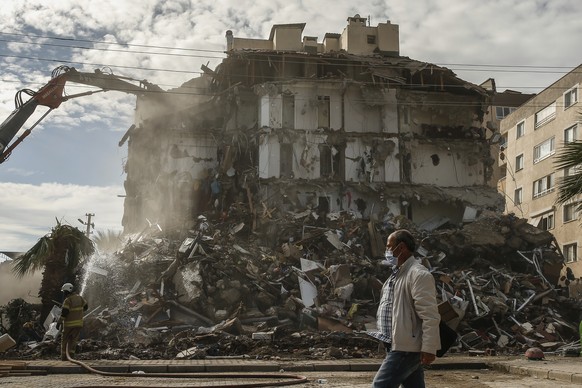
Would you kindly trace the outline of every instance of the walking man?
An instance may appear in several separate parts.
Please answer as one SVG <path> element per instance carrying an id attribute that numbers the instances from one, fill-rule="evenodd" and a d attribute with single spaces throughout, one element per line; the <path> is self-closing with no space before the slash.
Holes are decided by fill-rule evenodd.
<path id="1" fill-rule="evenodd" d="M 74 358 L 76 348 L 83 325 L 83 314 L 89 308 L 84 298 L 75 292 L 74 291 L 74 286 L 70 283 L 64 283 L 61 289 L 65 297 L 62 308 L 61 316 L 59 320 L 58 326 L 63 326 L 63 330 L 61 340 L 61 360 L 67 361 L 66 351 L 68 346 L 69 355 Z"/>
<path id="2" fill-rule="evenodd" d="M 410 231 L 401 229 L 392 233 L 388 238 L 386 248 L 386 259 L 393 269 L 391 276 L 384 284 L 377 313 L 377 331 L 368 333 L 384 343 L 387 354 L 372 383 L 372 388 L 397 388 L 401 385 L 405 388 L 425 388 L 423 365 L 430 365 L 435 359 L 436 353 L 440 346 L 439 328 L 440 316 L 437 309 L 435 282 L 432 275 L 413 255 L 416 249 L 416 243 Z"/>

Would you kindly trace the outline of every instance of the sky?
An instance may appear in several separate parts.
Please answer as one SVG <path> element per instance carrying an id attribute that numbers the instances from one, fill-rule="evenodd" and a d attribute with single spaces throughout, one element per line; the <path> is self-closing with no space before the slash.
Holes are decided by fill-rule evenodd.
<path id="1" fill-rule="evenodd" d="M 477 84 L 494 77 L 499 91 L 510 89 L 528 93 L 539 92 L 582 62 L 579 40 L 582 36 L 582 0 L 414 0 L 369 1 L 357 7 L 352 0 L 287 1 L 277 0 L 103 0 L 99 1 L 77 0 L 30 0 L 24 1 L 0 0 L 0 123 L 12 113 L 16 91 L 23 89 L 37 90 L 49 81 L 54 68 L 63 64 L 87 72 L 101 69 L 138 80 L 145 79 L 165 89 L 174 88 L 199 75 L 202 63 L 214 68 L 225 55 L 225 31 L 232 30 L 235 37 L 267 39 L 273 24 L 306 23 L 304 35 L 317 36 L 320 43 L 326 33 L 341 33 L 347 24 L 346 18 L 357 14 L 369 18 L 372 26 L 389 21 L 400 26 L 400 55 L 450 68 L 462 79 Z M 95 230 L 122 230 L 124 165 L 127 155 L 127 145 L 119 147 L 118 143 L 133 121 L 135 98 L 116 90 L 68 100 L 48 115 L 0 167 L 0 251 L 26 251 L 60 221 L 85 229 L 78 219 L 94 212 Z M 67 84 L 66 93 L 74 94 L 90 90 L 77 84 Z M 22 128 L 28 128 L 48 109 L 40 107 Z"/>

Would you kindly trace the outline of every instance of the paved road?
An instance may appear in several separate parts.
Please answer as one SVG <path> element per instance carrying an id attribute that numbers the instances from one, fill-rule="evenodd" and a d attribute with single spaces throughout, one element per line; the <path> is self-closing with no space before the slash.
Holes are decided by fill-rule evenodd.
<path id="1" fill-rule="evenodd" d="M 33 388 L 65 388 L 95 386 L 183 387 L 218 386 L 228 384 L 240 384 L 251 382 L 258 382 L 258 380 L 233 379 L 225 380 L 215 378 L 208 380 L 191 379 L 185 380 L 131 377 L 132 378 L 107 377 L 84 374 L 65 374 L 57 375 L 0 378 L 0 386 L 4 387 Z M 491 370 L 474 370 L 452 371 L 428 370 L 426 374 L 427 387 L 458 388 L 542 388 L 579 387 L 578 384 L 541 379 L 537 379 L 532 377 L 507 374 Z M 308 377 L 308 382 L 295 387 L 323 388 L 331 387 L 346 388 L 368 388 L 375 372 L 340 372 L 328 371 L 324 372 L 305 372 L 300 374 Z"/>
<path id="2" fill-rule="evenodd" d="M 216 376 L 224 376 L 224 372 L 237 373 L 268 373 L 275 376 L 282 373 L 292 375 L 303 375 L 308 377 L 308 383 L 296 386 L 317 387 L 369 387 L 374 374 L 381 363 L 381 359 L 321 360 L 305 360 L 301 361 L 285 360 L 272 360 L 228 359 L 191 360 L 95 360 L 87 362 L 101 371 L 135 373 L 132 377 L 117 377 L 83 374 L 83 367 L 72 363 L 53 360 L 30 360 L 25 362 L 27 371 L 42 370 L 49 372 L 48 376 L 24 376 L 0 378 L 0 387 L 33 387 L 54 388 L 58 387 L 119 386 L 167 387 L 240 385 L 244 383 L 259 382 L 248 378 L 230 379 L 221 379 Z M 429 387 L 463 388 L 468 387 L 487 388 L 517 388 L 526 387 L 541 388 L 578 387 L 582 386 L 582 358 L 549 356 L 543 361 L 530 361 L 522 357 L 476 357 L 454 356 L 438 359 L 425 376 Z M 199 379 L 194 380 L 150 378 L 139 377 L 139 373 L 144 371 L 150 373 L 185 373 L 202 372 L 211 373 L 214 377 L 205 380 Z"/>

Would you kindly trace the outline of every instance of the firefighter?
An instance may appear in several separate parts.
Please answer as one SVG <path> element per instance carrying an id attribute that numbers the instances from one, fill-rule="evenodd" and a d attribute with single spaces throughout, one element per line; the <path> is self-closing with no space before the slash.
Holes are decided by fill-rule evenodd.
<path id="1" fill-rule="evenodd" d="M 64 294 L 65 299 L 63 303 L 61 315 L 58 325 L 59 329 L 62 325 L 63 329 L 61 340 L 61 360 L 67 361 L 66 349 L 68 345 L 69 355 L 74 358 L 76 348 L 83 325 L 83 313 L 88 309 L 88 305 L 84 298 L 75 292 L 73 284 L 69 283 L 64 283 L 61 290 Z"/>

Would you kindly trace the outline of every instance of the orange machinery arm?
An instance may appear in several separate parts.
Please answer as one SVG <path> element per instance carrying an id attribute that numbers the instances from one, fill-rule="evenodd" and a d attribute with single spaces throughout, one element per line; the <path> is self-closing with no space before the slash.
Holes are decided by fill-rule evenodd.
<path id="1" fill-rule="evenodd" d="M 54 109 L 58 108 L 62 102 L 74 98 L 110 90 L 115 90 L 137 95 L 141 95 L 150 92 L 158 93 L 163 92 L 161 88 L 146 81 L 139 81 L 138 85 L 125 80 L 138 81 L 131 78 L 107 74 L 99 70 L 92 73 L 79 72 L 74 67 L 60 66 L 53 71 L 51 80 L 36 92 L 26 89 L 20 91 L 16 94 L 15 101 L 16 108 L 11 114 L 0 126 L 0 163 L 4 162 L 10 155 L 13 149 L 27 137 L 35 126 Z M 39 105 L 45 106 L 50 109 L 17 139 L 9 147 L 8 145 Z M 63 97 L 64 87 L 67 82 L 73 82 L 98 87 L 102 89 Z M 22 92 L 32 97 L 24 103 L 21 99 Z"/>

